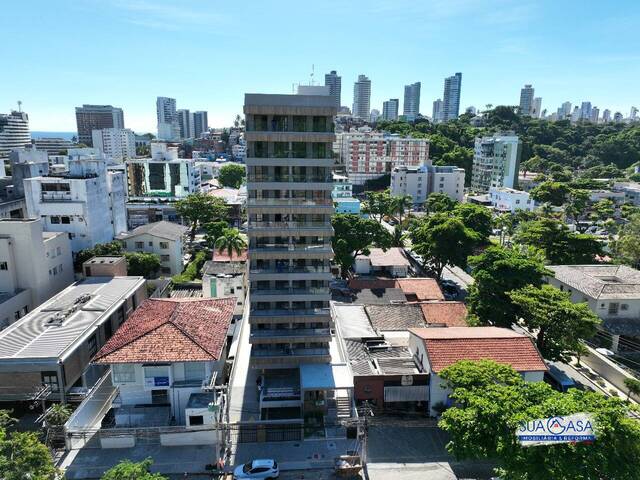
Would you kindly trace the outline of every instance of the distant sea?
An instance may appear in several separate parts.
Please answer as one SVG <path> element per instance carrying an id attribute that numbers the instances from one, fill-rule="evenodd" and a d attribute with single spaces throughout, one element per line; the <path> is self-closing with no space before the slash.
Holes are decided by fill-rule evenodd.
<path id="1" fill-rule="evenodd" d="M 38 138 L 62 138 L 66 140 L 71 140 L 73 136 L 75 136 L 78 134 L 75 132 L 62 132 L 40 131 L 31 131 L 31 137 L 35 139 Z"/>

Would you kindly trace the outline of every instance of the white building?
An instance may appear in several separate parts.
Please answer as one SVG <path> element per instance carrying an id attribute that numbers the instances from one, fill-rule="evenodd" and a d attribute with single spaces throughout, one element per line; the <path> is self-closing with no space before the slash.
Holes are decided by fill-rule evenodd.
<path id="1" fill-rule="evenodd" d="M 437 416 L 443 407 L 451 406 L 452 402 L 449 397 L 451 390 L 446 387 L 446 383 L 439 375 L 442 370 L 461 360 L 479 360 L 486 359 L 511 366 L 515 370 L 528 382 L 541 382 L 548 368 L 530 337 L 505 328 L 489 327 L 431 327 L 427 328 L 410 328 L 409 348 L 414 359 L 418 361 L 421 371 L 430 373 L 428 411 L 431 416 Z"/>
<path id="2" fill-rule="evenodd" d="M 420 97 L 421 83 L 416 81 L 416 83 L 404 86 L 404 92 L 403 115 L 406 121 L 410 122 L 415 121 L 420 112 Z"/>
<path id="3" fill-rule="evenodd" d="M 390 174 L 393 169 L 398 166 L 417 166 L 429 164 L 429 141 L 425 139 L 406 137 L 374 131 L 367 127 L 364 127 L 355 132 L 346 132 L 337 134 L 336 145 L 340 165 L 344 170 L 353 184 L 362 185 L 366 180 L 378 178 L 386 174 Z"/>
<path id="4" fill-rule="evenodd" d="M 183 253 L 184 237 L 188 229 L 187 227 L 179 224 L 165 221 L 160 221 L 140 226 L 128 232 L 124 232 L 117 235 L 116 239 L 122 242 L 124 249 L 129 252 L 139 252 L 152 253 L 159 256 L 161 264 L 160 273 L 163 275 L 175 275 L 180 274 L 183 270 Z"/>
<path id="5" fill-rule="evenodd" d="M 383 102 L 383 106 L 382 119 L 390 121 L 395 121 L 398 119 L 399 105 L 399 99 L 391 99 Z"/>
<path id="6" fill-rule="evenodd" d="M 365 120 L 369 120 L 370 112 L 371 82 L 371 80 L 364 75 L 359 75 L 358 80 L 354 83 L 352 116 Z"/>
<path id="7" fill-rule="evenodd" d="M 22 112 L 13 111 L 9 114 L 0 114 L 0 176 L 5 177 L 4 162 L 8 157 L 10 151 L 14 149 L 25 148 L 31 145 L 31 138 L 29 128 L 28 114 Z"/>
<path id="8" fill-rule="evenodd" d="M 509 212 L 513 213 L 518 210 L 532 211 L 536 208 L 535 201 L 531 199 L 529 193 L 527 192 L 506 187 L 491 187 L 489 190 L 489 197 L 492 205 L 496 211 L 503 212 Z"/>
<path id="9" fill-rule="evenodd" d="M 134 131 L 127 129 L 107 128 L 109 129 L 95 130 L 92 131 L 92 139 L 94 148 L 96 148 L 105 156 L 111 159 L 116 163 L 122 163 L 126 160 L 136 158 L 136 143 Z"/>
<path id="10" fill-rule="evenodd" d="M 15 197 L 24 197 L 24 179 L 46 175 L 49 173 L 49 160 L 46 152 L 33 149 L 21 149 L 11 150 L 9 157 L 12 170 L 12 178 Z"/>
<path id="11" fill-rule="evenodd" d="M 239 143 L 234 145 L 233 145 L 231 150 L 233 158 L 241 162 L 245 160 L 246 156 L 246 144 L 244 143 Z"/>
<path id="12" fill-rule="evenodd" d="M 202 268 L 202 296 L 205 298 L 216 298 L 235 297 L 236 303 L 234 310 L 234 317 L 237 319 L 242 318 L 247 290 L 247 270 L 246 259 L 239 261 L 215 261 L 215 254 L 214 261 L 207 261 Z"/>
<path id="13" fill-rule="evenodd" d="M 442 121 L 454 120 L 458 118 L 461 92 L 461 81 L 462 73 L 458 72 L 455 75 L 445 78 L 444 85 L 444 90 L 442 108 Z"/>
<path id="14" fill-rule="evenodd" d="M 500 187 L 517 188 L 517 184 L 522 143 L 518 136 L 511 133 L 509 134 L 496 134 L 492 136 L 478 137 L 475 142 L 471 185 L 471 189 L 477 193 L 487 193 L 491 187 Z"/>
<path id="15" fill-rule="evenodd" d="M 533 105 L 531 113 L 531 116 L 535 118 L 541 118 L 542 108 L 542 98 L 540 97 L 535 97 L 533 100 Z"/>
<path id="16" fill-rule="evenodd" d="M 414 204 L 419 205 L 423 204 L 431 193 L 443 193 L 447 195 L 455 201 L 462 202 L 464 195 L 464 189 L 465 173 L 464 169 L 452 166 L 429 166 L 407 167 L 402 166 L 394 168 L 391 174 L 390 192 L 392 196 L 403 196 L 407 195 L 411 197 Z"/>
<path id="17" fill-rule="evenodd" d="M 62 138 L 52 137 L 41 137 L 35 138 L 32 141 L 33 146 L 38 150 L 45 151 L 49 155 L 57 156 L 62 152 L 66 152 L 69 148 L 74 148 L 75 144 L 68 140 Z"/>
<path id="18" fill-rule="evenodd" d="M 193 159 L 178 159 L 177 147 L 171 147 L 164 143 L 154 142 L 151 145 L 151 158 L 140 158 L 126 161 L 128 196 L 129 200 L 145 200 L 157 198 L 170 201 L 183 198 L 199 189 L 200 181 L 200 173 Z"/>
<path id="19" fill-rule="evenodd" d="M 158 138 L 162 140 L 174 141 L 180 139 L 180 128 L 176 108 L 176 99 L 165 97 L 157 97 L 156 107 L 157 111 Z"/>
<path id="20" fill-rule="evenodd" d="M 123 172 L 108 170 L 105 159 L 93 156 L 73 155 L 69 161 L 69 171 L 61 174 L 52 174 L 24 179 L 24 185 L 27 208 L 29 217 L 41 218 L 44 223 L 44 230 L 50 232 L 63 232 L 68 233 L 74 252 L 93 247 L 97 244 L 112 241 L 115 235 L 126 230 L 125 191 Z"/>
<path id="21" fill-rule="evenodd" d="M 0 329 L 5 328 L 75 281 L 74 276 L 70 242 L 67 234 L 44 232 L 40 219 L 0 219 Z"/>
<path id="22" fill-rule="evenodd" d="M 519 114 L 527 116 L 532 116 L 532 112 L 534 105 L 534 88 L 530 85 L 525 85 L 521 90 L 520 96 L 519 109 Z"/>

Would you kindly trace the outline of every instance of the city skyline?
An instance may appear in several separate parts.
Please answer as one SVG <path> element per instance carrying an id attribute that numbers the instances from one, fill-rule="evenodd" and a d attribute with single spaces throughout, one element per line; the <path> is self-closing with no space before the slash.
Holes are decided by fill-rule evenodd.
<path id="1" fill-rule="evenodd" d="M 52 4 L 43 1 L 5 5 L 0 25 L 9 37 L 21 38 L 20 48 L 5 52 L 5 62 L 21 74 L 5 75 L 0 81 L 0 112 L 16 108 L 21 99 L 32 130 L 75 131 L 74 107 L 84 104 L 114 104 L 124 109 L 126 126 L 140 133 L 156 131 L 154 101 L 157 96 L 175 97 L 180 105 L 193 105 L 209 112 L 209 124 L 214 127 L 228 126 L 242 110 L 242 94 L 248 91 L 291 93 L 293 84 L 308 84 L 313 67 L 315 84 L 323 84 L 324 75 L 334 69 L 343 81 L 342 105 L 351 106 L 351 86 L 361 72 L 371 79 L 371 109 L 382 110 L 383 100 L 403 97 L 403 86 L 420 80 L 422 114 L 430 115 L 431 103 L 442 96 L 443 78 L 462 71 L 464 79 L 459 111 L 472 105 L 481 110 L 486 104 L 517 105 L 522 84 L 533 84 L 549 114 L 567 100 L 576 105 L 584 101 L 626 116 L 638 102 L 634 79 L 640 71 L 633 26 L 640 17 L 640 6 L 626 1 L 613 13 L 604 5 L 585 6 L 575 1 L 556 5 L 551 2 L 469 1 L 392 2 L 374 1 L 359 28 L 378 23 L 403 30 L 403 36 L 370 38 L 355 58 L 348 44 L 355 31 L 341 28 L 358 9 L 355 5 L 340 5 L 340 15 L 336 17 L 333 2 L 310 6 L 313 23 L 295 21 L 295 10 L 284 5 L 276 10 L 252 1 L 238 9 L 222 5 L 207 7 L 196 2 L 94 1 L 73 2 L 65 0 Z M 277 54 L 256 34 L 244 35 L 262 22 L 281 28 L 297 41 L 283 45 Z M 557 45 L 554 36 L 529 27 L 538 21 L 549 32 L 571 29 L 576 35 L 564 35 L 563 45 Z M 313 37 L 329 19 L 335 24 L 331 41 L 315 42 Z M 203 62 L 211 44 L 229 51 L 221 62 Z M 173 68 L 167 61 L 160 71 L 154 67 L 159 53 L 180 60 Z M 417 62 L 425 42 L 429 42 L 429 62 Z M 578 33 L 609 30 L 616 35 L 591 36 Z M 429 24 L 429 29 L 411 29 L 416 22 Z M 37 67 L 46 75 L 24 75 Z M 100 17 L 101 29 L 95 29 L 91 20 Z M 53 35 L 47 19 L 56 17 Z M 33 15 L 33 3 L 38 4 L 38 15 Z M 84 37 L 92 41 L 78 43 L 75 39 Z M 506 70 L 498 76 L 495 66 Z M 188 64 L 197 65 L 191 75 Z M 455 39 L 445 32 L 456 31 Z M 474 23 L 475 29 L 463 28 Z"/>

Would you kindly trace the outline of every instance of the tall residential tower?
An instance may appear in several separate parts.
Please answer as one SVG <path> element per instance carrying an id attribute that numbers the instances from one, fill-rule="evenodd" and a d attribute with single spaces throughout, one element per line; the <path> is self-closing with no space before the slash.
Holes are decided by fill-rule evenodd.
<path id="1" fill-rule="evenodd" d="M 75 107 L 78 137 L 78 142 L 89 146 L 93 146 L 92 139 L 92 131 L 111 128 L 124 129 L 124 118 L 122 109 L 108 105 L 91 105 L 85 104 L 81 107 Z"/>
<path id="2" fill-rule="evenodd" d="M 406 85 L 404 88 L 404 94 L 403 115 L 407 121 L 415 121 L 419 113 L 420 107 L 420 93 L 421 85 L 420 81 L 410 85 Z"/>
<path id="3" fill-rule="evenodd" d="M 329 86 L 329 94 L 334 100 L 335 107 L 339 109 L 341 105 L 341 76 L 339 76 L 335 70 L 330 71 L 332 72 L 325 74 L 325 86 Z"/>
<path id="4" fill-rule="evenodd" d="M 532 116 L 532 111 L 534 107 L 534 89 L 531 84 L 527 84 L 521 89 L 519 107 L 519 111 L 520 115 L 528 116 Z"/>
<path id="5" fill-rule="evenodd" d="M 352 116 L 369 121 L 370 110 L 371 82 L 369 78 L 364 75 L 359 75 L 357 80 L 354 85 Z"/>
<path id="6" fill-rule="evenodd" d="M 442 110 L 442 120 L 446 121 L 458 119 L 461 93 L 461 83 L 462 73 L 459 72 L 452 76 L 445 78 L 444 85 L 444 92 Z"/>

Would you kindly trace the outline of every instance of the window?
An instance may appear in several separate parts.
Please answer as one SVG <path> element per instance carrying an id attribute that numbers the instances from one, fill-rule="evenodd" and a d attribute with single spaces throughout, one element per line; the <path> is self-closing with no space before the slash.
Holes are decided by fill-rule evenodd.
<path id="1" fill-rule="evenodd" d="M 159 242 L 159 247 L 162 249 L 168 249 L 169 247 L 169 243 L 167 242 Z"/>
<path id="2" fill-rule="evenodd" d="M 153 242 L 151 241 L 149 241 L 148 244 L 149 247 L 153 247 Z"/>
<path id="3" fill-rule="evenodd" d="M 0 270 L 8 270 L 8 263 L 3 261 L 4 262 L 0 262 Z"/>
<path id="4" fill-rule="evenodd" d="M 60 217 L 58 216 L 51 216 L 50 219 L 50 223 L 53 224 L 59 224 L 60 222 Z"/>
<path id="5" fill-rule="evenodd" d="M 620 310 L 623 311 L 627 311 L 628 309 L 628 304 L 621 304 L 620 306 Z"/>
<path id="6" fill-rule="evenodd" d="M 62 225 L 63 224 L 70 224 L 71 222 L 71 218 L 68 216 L 63 216 L 61 217 L 60 217 Z"/>
<path id="7" fill-rule="evenodd" d="M 190 415 L 189 418 L 189 424 L 190 426 L 197 425 L 202 425 L 204 424 L 204 420 L 202 415 Z"/>
<path id="8" fill-rule="evenodd" d="M 57 247 L 56 250 L 56 255 L 61 255 L 61 247 Z"/>
<path id="9" fill-rule="evenodd" d="M 113 382 L 117 384 L 124 383 L 135 383 L 136 380 L 135 375 L 135 366 L 132 364 L 112 364 L 112 374 Z"/>
<path id="10" fill-rule="evenodd" d="M 143 249 L 144 247 L 144 242 L 138 241 L 136 242 L 135 243 L 135 248 L 139 249 Z"/>
<path id="11" fill-rule="evenodd" d="M 617 315 L 618 313 L 619 307 L 619 303 L 615 302 L 611 302 L 610 304 L 609 302 L 608 313 L 611 315 Z"/>
<path id="12" fill-rule="evenodd" d="M 160 258 L 162 262 L 165 262 L 170 261 L 170 255 L 161 255 Z"/>
<path id="13" fill-rule="evenodd" d="M 56 371 L 43 371 L 41 374 L 42 385 L 49 386 L 52 392 L 59 392 L 58 376 Z"/>
<path id="14" fill-rule="evenodd" d="M 97 339 L 95 334 L 89 338 L 88 343 L 89 356 L 92 357 L 97 353 Z"/>

